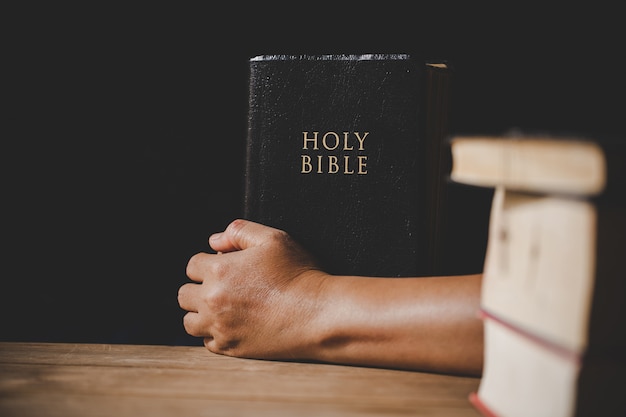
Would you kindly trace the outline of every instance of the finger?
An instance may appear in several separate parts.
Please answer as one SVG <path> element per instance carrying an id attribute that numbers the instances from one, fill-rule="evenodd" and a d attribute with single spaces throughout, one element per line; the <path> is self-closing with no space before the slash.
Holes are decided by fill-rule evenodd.
<path id="1" fill-rule="evenodd" d="M 204 336 L 203 343 L 206 348 L 207 349 L 212 352 L 217 353 L 214 344 L 215 346 L 214 337 L 210 335 L 205 337 Z"/>
<path id="2" fill-rule="evenodd" d="M 187 264 L 186 269 L 186 275 L 192 280 L 201 284 L 211 271 L 211 265 L 214 257 L 219 255 L 204 253 L 198 253 L 190 258 Z"/>
<path id="3" fill-rule="evenodd" d="M 237 219 L 230 223 L 224 232 L 214 234 L 209 239 L 210 246 L 217 252 L 229 252 L 237 250 L 241 250 L 260 245 L 269 239 L 284 232 L 274 228 L 250 221 L 241 219 Z"/>
<path id="4" fill-rule="evenodd" d="M 198 313 L 192 312 L 188 312 L 183 318 L 183 324 L 186 332 L 190 335 L 196 337 L 210 337 L 210 333 L 208 331 L 208 326 L 203 322 L 201 317 Z"/>
<path id="5" fill-rule="evenodd" d="M 199 284 L 192 283 L 188 283 L 180 287 L 178 293 L 178 302 L 180 307 L 184 310 L 191 312 L 198 312 L 197 298 L 197 294 L 200 288 Z"/>

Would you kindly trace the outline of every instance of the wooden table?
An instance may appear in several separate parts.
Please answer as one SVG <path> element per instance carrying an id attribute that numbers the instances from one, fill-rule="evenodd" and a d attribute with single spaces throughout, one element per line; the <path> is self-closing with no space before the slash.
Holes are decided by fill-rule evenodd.
<path id="1" fill-rule="evenodd" d="M 149 417 L 164 416 L 190 417 L 195 416 L 395 416 L 481 416 L 468 402 L 468 395 L 478 387 L 479 379 L 427 373 L 321 364 L 279 362 L 233 358 L 213 354 L 202 347 L 2 342 L 0 346 L 0 416 L 57 416 L 61 417 L 80 416 Z"/>

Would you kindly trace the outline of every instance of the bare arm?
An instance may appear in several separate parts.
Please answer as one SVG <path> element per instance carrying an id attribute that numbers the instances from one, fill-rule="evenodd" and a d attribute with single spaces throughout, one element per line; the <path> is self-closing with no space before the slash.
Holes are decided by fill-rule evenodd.
<path id="1" fill-rule="evenodd" d="M 232 356 L 284 360 L 308 360 L 347 364 L 478 375 L 482 368 L 482 324 L 476 313 L 479 305 L 481 275 L 415 278 L 380 278 L 345 276 L 332 276 L 320 270 L 311 258 L 284 232 L 243 220 L 235 220 L 224 232 L 210 237 L 210 247 L 223 254 L 197 254 L 189 261 L 187 273 L 194 282 L 182 286 L 179 291 L 179 305 L 188 312 L 183 323 L 188 333 L 205 339 L 205 345 L 211 351 Z"/>

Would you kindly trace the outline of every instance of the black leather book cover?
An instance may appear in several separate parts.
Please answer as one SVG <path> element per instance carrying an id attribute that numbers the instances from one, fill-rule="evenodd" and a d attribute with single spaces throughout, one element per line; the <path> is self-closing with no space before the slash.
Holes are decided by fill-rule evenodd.
<path id="1" fill-rule="evenodd" d="M 407 55 L 345 55 L 289 56 L 257 56 L 250 60 L 249 111 L 245 181 L 244 215 L 248 219 L 285 230 L 317 256 L 323 268 L 329 273 L 374 276 L 415 276 L 435 273 L 438 216 L 444 213 L 445 200 L 438 190 L 444 176 L 446 156 L 442 145 L 447 126 L 449 68 L 428 65 Z"/>

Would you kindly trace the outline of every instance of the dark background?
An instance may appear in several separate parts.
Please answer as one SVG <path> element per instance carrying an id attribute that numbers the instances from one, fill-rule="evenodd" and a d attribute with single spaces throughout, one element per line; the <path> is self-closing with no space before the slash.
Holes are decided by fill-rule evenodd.
<path id="1" fill-rule="evenodd" d="M 617 10 L 557 8 L 528 9 L 520 6 L 481 9 L 440 4 L 436 7 L 336 9 L 318 4 L 275 9 L 234 4 L 230 6 L 138 8 L 31 6 L 3 12 L 6 21 L 3 52 L 2 177 L 2 269 L 0 292 L 0 340 L 18 340 L 176 344 L 200 343 L 185 335 L 176 298 L 177 288 L 186 281 L 185 266 L 191 254 L 208 249 L 207 238 L 240 214 L 246 115 L 248 57 L 264 53 L 410 53 L 448 60 L 455 68 L 453 132 L 495 133 L 516 127 L 534 130 L 622 133 L 624 113 L 624 34 Z M 457 250 L 464 255 L 458 267 L 473 272 L 482 266 L 486 227 L 485 191 L 456 189 L 454 204 L 458 209 L 450 224 Z"/>

